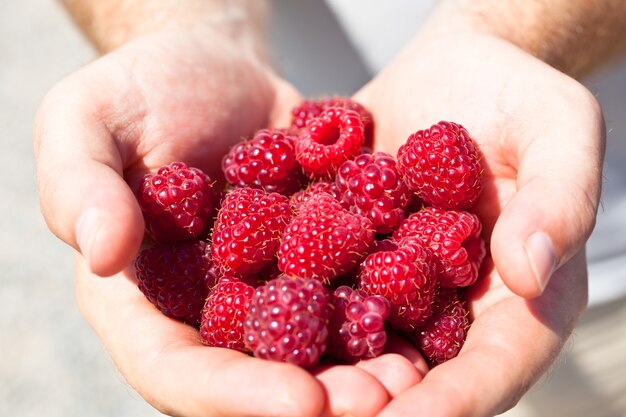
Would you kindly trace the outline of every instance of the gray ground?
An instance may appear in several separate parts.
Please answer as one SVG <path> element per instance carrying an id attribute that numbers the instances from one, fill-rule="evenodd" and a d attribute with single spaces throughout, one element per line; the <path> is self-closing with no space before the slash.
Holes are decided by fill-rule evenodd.
<path id="1" fill-rule="evenodd" d="M 116 371 L 95 335 L 82 319 L 75 307 L 72 278 L 71 251 L 49 233 L 40 214 L 35 190 L 31 132 L 32 121 L 38 102 L 53 83 L 95 56 L 55 2 L 51 0 L 4 1 L 0 2 L 0 171 L 0 310 L 0 417 L 142 416 L 159 415 L 130 389 Z M 626 96 L 626 71 L 605 75 L 623 90 L 609 88 L 596 79 L 588 82 L 603 103 L 614 140 L 624 140 L 624 107 L 619 105 L 616 94 Z"/>
<path id="2" fill-rule="evenodd" d="M 71 251 L 49 232 L 40 214 L 34 184 L 34 168 L 31 130 L 33 116 L 40 99 L 55 82 L 93 57 L 93 53 L 54 1 L 48 0 L 0 1 L 0 133 L 0 225 L 0 400 L 0 416 L 11 417 L 147 416 L 160 414 L 147 405 L 123 382 L 95 335 L 79 315 L 74 300 L 71 258 Z"/>

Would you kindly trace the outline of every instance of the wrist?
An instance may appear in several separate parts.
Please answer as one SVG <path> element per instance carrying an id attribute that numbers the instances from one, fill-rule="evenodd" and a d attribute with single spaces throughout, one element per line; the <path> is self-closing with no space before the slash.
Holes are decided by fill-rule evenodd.
<path id="1" fill-rule="evenodd" d="M 187 0 L 179 2 L 172 2 L 160 0 L 143 1 L 133 0 L 128 1 L 118 0 L 62 0 L 69 12 L 98 51 L 105 54 L 142 36 L 163 32 L 185 32 L 211 38 L 218 33 L 242 51 L 264 60 L 265 54 L 265 33 L 266 2 L 257 0 Z"/>
<path id="2" fill-rule="evenodd" d="M 541 0 L 516 1 L 484 0 L 443 0 L 439 4 L 432 17 L 431 28 L 439 26 L 439 31 L 473 32 L 492 36 L 508 42 L 561 71 L 574 77 L 582 76 L 626 50 L 626 46 L 620 40 L 626 39 L 626 27 L 623 23 L 626 18 L 626 3 L 620 0 L 555 0 L 546 2 Z"/>

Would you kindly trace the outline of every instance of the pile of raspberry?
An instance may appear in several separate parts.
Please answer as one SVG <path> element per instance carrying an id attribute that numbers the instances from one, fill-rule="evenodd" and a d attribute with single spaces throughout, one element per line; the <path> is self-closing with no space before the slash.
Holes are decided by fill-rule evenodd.
<path id="1" fill-rule="evenodd" d="M 471 322 L 463 291 L 476 282 L 486 252 L 479 218 L 469 211 L 481 192 L 481 169 L 478 150 L 464 127 L 445 120 L 410 135 L 395 156 L 380 152 L 372 153 L 374 122 L 370 111 L 348 98 L 306 100 L 293 110 L 292 126 L 287 129 L 263 129 L 232 147 L 221 163 L 227 186 L 221 190 L 206 173 L 177 161 L 145 176 L 137 195 L 153 245 L 141 251 L 134 262 L 139 288 L 163 314 L 198 328 L 202 342 L 211 347 L 235 349 L 268 360 L 289 362 L 309 369 L 327 358 L 334 363 L 351 363 L 383 354 L 391 332 L 411 340 L 433 366 L 455 357 L 462 347 Z"/>

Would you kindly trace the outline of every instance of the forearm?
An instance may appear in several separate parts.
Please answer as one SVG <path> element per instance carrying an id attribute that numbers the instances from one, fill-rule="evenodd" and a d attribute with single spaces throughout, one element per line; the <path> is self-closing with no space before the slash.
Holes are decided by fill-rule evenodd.
<path id="1" fill-rule="evenodd" d="M 443 0 L 435 17 L 440 25 L 444 23 L 441 19 L 451 19 L 450 24 L 468 25 L 475 29 L 496 35 L 511 42 L 560 70 L 575 77 L 579 77 L 586 74 L 598 66 L 626 51 L 626 3 L 622 0 L 522 0 L 515 1 L 486 0 Z"/>
<path id="2" fill-rule="evenodd" d="M 243 46 L 255 51 L 259 55 L 264 55 L 263 36 L 266 8 L 266 2 L 262 0 L 182 0 L 178 1 L 168 0 L 61 0 L 73 18 L 98 51 L 107 52 L 116 48 L 137 37 L 155 32 L 167 30 L 196 30 L 201 31 L 206 28 L 211 28 L 222 32 L 234 39 Z"/>

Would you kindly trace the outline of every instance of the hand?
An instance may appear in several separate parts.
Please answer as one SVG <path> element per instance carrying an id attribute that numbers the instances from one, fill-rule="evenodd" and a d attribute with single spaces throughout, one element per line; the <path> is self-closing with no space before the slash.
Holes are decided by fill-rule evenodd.
<path id="1" fill-rule="evenodd" d="M 373 112 L 376 123 L 376 148 L 394 154 L 410 133 L 443 120 L 455 121 L 465 126 L 479 146 L 484 170 L 483 193 L 473 209 L 482 219 L 486 236 L 491 236 L 490 245 L 493 263 L 487 259 L 481 283 L 469 293 L 469 306 L 474 320 L 465 345 L 458 357 L 430 371 L 421 382 L 394 399 L 379 416 L 488 416 L 509 409 L 552 363 L 586 305 L 587 289 L 584 244 L 593 227 L 600 191 L 604 135 L 602 116 L 596 101 L 581 85 L 509 43 L 485 34 L 455 31 L 447 27 L 443 33 L 424 32 L 383 72 L 356 94 L 355 99 Z"/>
<path id="2" fill-rule="evenodd" d="M 274 75 L 250 55 L 244 55 L 233 41 L 217 33 L 191 33 L 173 32 L 140 38 L 90 64 L 61 82 L 48 94 L 38 112 L 35 127 L 35 151 L 37 159 L 37 177 L 42 210 L 49 226 L 56 235 L 82 253 L 91 271 L 99 275 L 111 275 L 123 269 L 135 257 L 144 233 L 142 215 L 131 189 L 136 187 L 143 174 L 175 160 L 181 160 L 205 170 L 215 179 L 219 170 L 221 157 L 233 142 L 274 120 L 282 105 L 297 102 L 299 95 L 291 86 Z"/>
<path id="3" fill-rule="evenodd" d="M 78 71 L 56 86 L 41 105 L 35 129 L 38 178 L 42 209 L 52 231 L 79 251 L 76 262 L 77 300 L 83 314 L 98 334 L 124 377 L 149 403 L 166 414 L 188 416 L 291 415 L 295 416 L 374 415 L 395 395 L 418 382 L 427 368 L 415 349 L 400 341 L 391 344 L 391 353 L 355 366 L 323 366 L 311 373 L 294 366 L 255 359 L 235 351 L 202 346 L 196 329 L 163 316 L 139 291 L 134 276 L 127 267 L 136 254 L 144 232 L 143 220 L 132 191 L 144 173 L 177 159 L 206 170 L 216 178 L 222 156 L 233 142 L 261 127 L 288 123 L 289 111 L 300 99 L 299 93 L 252 58 L 244 55 L 227 39 L 215 33 L 195 34 L 179 32 L 142 37 Z"/>

